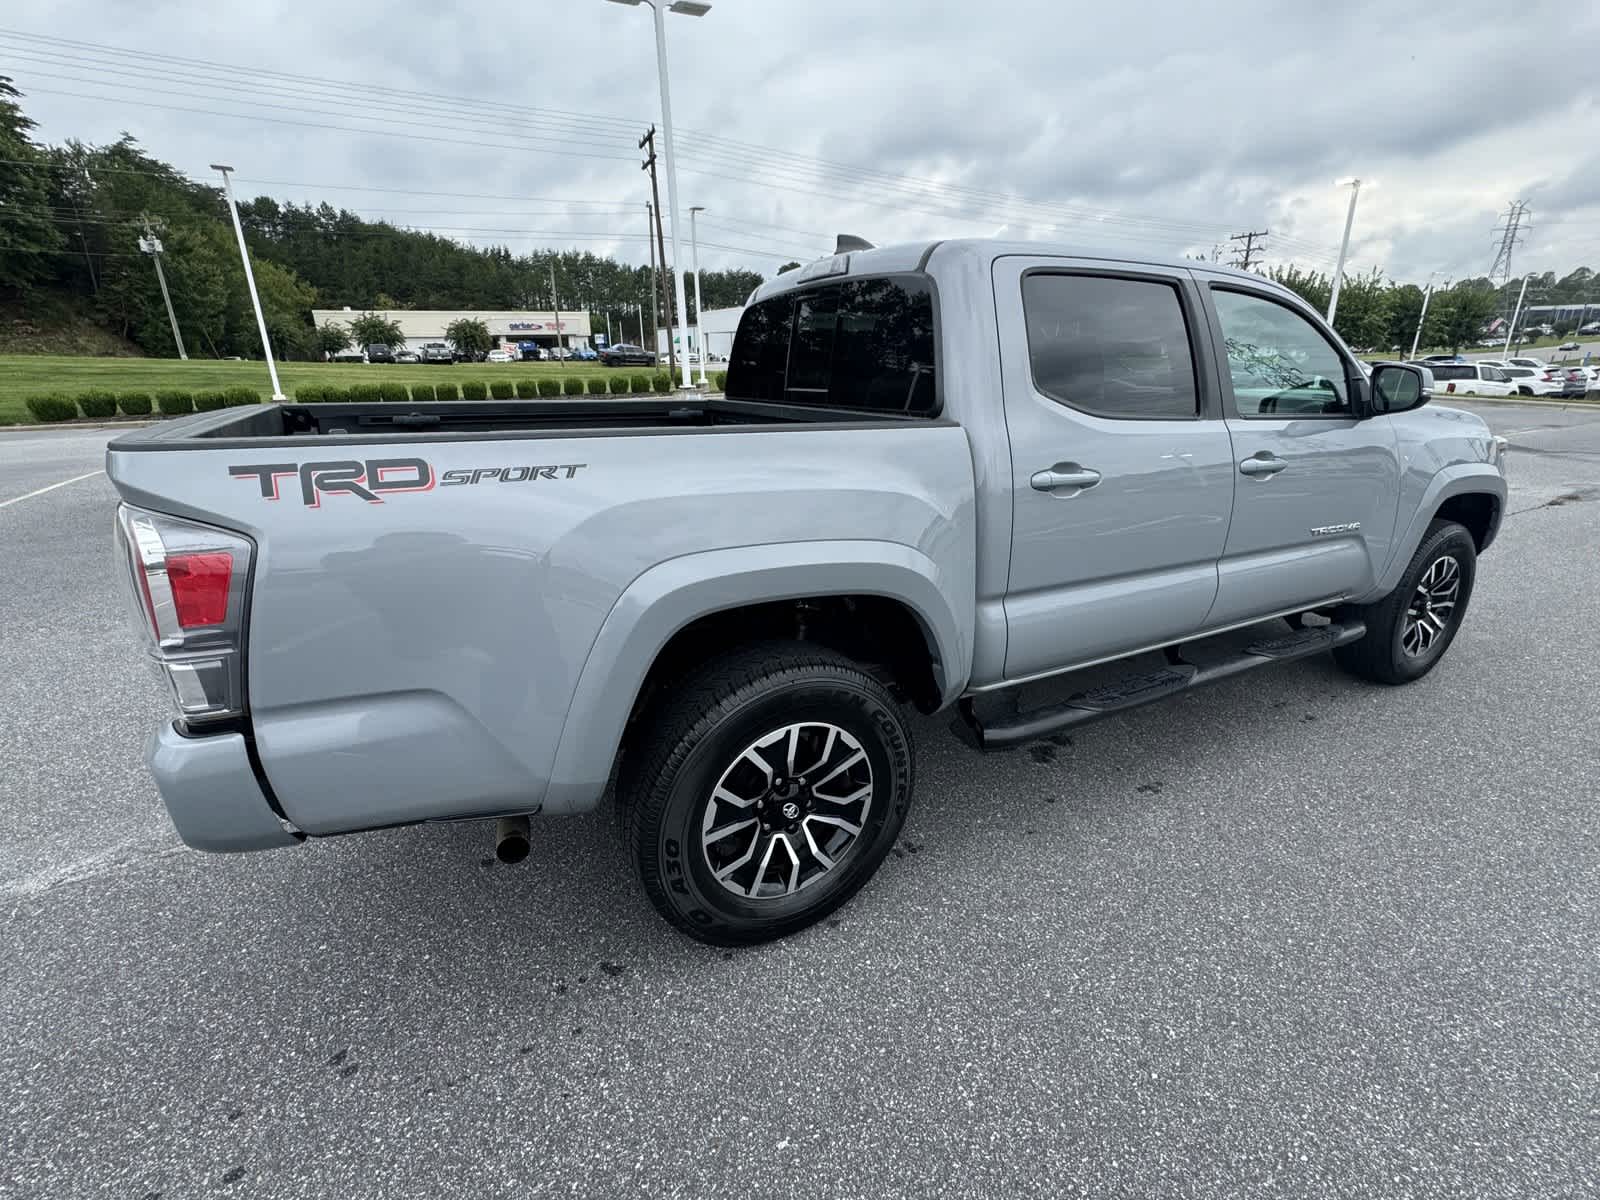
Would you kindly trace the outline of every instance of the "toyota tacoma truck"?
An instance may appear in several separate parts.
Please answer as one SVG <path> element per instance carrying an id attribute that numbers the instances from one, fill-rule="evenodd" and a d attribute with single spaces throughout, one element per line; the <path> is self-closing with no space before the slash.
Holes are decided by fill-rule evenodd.
<path id="1" fill-rule="evenodd" d="M 961 240 L 840 252 L 761 285 L 749 297 L 729 360 L 725 394 L 521 403 L 281 404 L 200 414 L 123 435 L 108 445 L 123 572 L 148 651 L 170 684 L 178 715 L 150 738 L 147 761 L 181 837 L 196 849 L 237 852 L 410 823 L 495 818 L 502 857 L 526 853 L 527 817 L 588 811 L 614 786 L 628 858 L 659 913 L 692 936 L 727 945 L 800 930 L 849 899 L 884 862 L 913 802 L 912 709 L 941 714 L 977 748 L 1009 747 L 1242 672 L 1326 651 L 1359 678 L 1400 685 L 1430 672 L 1455 638 L 1505 506 L 1504 445 L 1476 415 L 1430 404 L 1432 375 L 1419 365 L 1377 364 L 1368 374 L 1314 310 L 1266 278 L 1200 263 L 1121 259 L 1032 244 Z"/>

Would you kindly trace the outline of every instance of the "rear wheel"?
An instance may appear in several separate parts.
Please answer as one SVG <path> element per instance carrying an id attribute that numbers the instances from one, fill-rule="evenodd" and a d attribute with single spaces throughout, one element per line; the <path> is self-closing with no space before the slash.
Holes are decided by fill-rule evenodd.
<path id="1" fill-rule="evenodd" d="M 1418 679 L 1433 668 L 1448 648 L 1463 621 L 1475 579 L 1476 547 L 1470 533 L 1457 523 L 1435 519 L 1394 591 L 1379 601 L 1356 610 L 1369 629 L 1364 639 L 1333 651 L 1340 666 L 1354 674 L 1384 684 L 1402 684 Z"/>
<path id="2" fill-rule="evenodd" d="M 778 938 L 808 926 L 848 900 L 873 874 L 893 845 L 909 808 L 913 779 L 912 742 L 898 705 L 884 685 L 841 654 L 804 644 L 772 642 L 710 662 L 677 685 L 651 715 L 639 743 L 626 754 L 619 788 L 627 849 L 648 896 L 663 917 L 694 938 L 726 946 Z"/>

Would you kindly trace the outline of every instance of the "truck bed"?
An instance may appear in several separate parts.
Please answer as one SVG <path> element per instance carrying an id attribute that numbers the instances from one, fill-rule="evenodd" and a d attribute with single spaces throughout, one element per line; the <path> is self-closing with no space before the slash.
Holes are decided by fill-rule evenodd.
<path id="1" fill-rule="evenodd" d="M 272 445 L 304 445 L 307 438 L 356 437 L 365 442 L 406 442 L 550 435 L 700 431 L 719 426 L 803 425 L 810 428 L 927 424 L 929 420 L 896 413 L 866 413 L 708 398 L 667 395 L 652 399 L 531 401 L 276 404 L 220 410 L 164 422 L 119 437 L 110 444 L 114 450 L 251 448 Z"/>

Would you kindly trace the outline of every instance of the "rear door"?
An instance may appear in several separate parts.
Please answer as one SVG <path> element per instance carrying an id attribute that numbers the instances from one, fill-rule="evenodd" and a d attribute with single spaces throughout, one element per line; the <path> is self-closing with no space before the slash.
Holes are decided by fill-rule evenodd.
<path id="1" fill-rule="evenodd" d="M 1363 379 L 1353 359 L 1299 301 L 1231 275 L 1210 277 L 1205 298 L 1223 374 L 1224 410 L 1236 460 L 1237 483 L 1232 519 L 1219 571 L 1218 595 L 1207 624 L 1222 625 L 1345 598 L 1370 589 L 1388 558 L 1398 509 L 1399 467 L 1396 433 L 1389 417 L 1359 419 L 1352 396 Z"/>
<path id="2" fill-rule="evenodd" d="M 1011 449 L 1013 513 L 1011 567 L 1005 604 L 1007 631 L 1006 676 L 1018 679 L 1180 638 L 1200 626 L 1213 602 L 1234 492 L 1233 455 L 1221 416 L 1205 321 L 1194 279 L 1186 270 L 1041 256 L 1005 256 L 993 264 L 1005 409 Z"/>

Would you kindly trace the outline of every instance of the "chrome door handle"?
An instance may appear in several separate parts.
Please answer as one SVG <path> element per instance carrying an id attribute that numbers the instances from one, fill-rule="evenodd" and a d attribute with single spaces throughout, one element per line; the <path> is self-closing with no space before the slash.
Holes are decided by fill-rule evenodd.
<path id="1" fill-rule="evenodd" d="M 1289 465 L 1285 460 L 1263 452 L 1262 454 L 1242 460 L 1239 464 L 1240 473 L 1250 476 L 1260 477 L 1271 476 L 1284 469 Z"/>
<path id="2" fill-rule="evenodd" d="M 1030 485 L 1035 490 L 1047 492 L 1063 488 L 1087 489 L 1099 483 L 1102 477 L 1098 471 L 1085 468 L 1074 462 L 1056 463 L 1052 468 L 1036 472 L 1030 478 Z"/>

